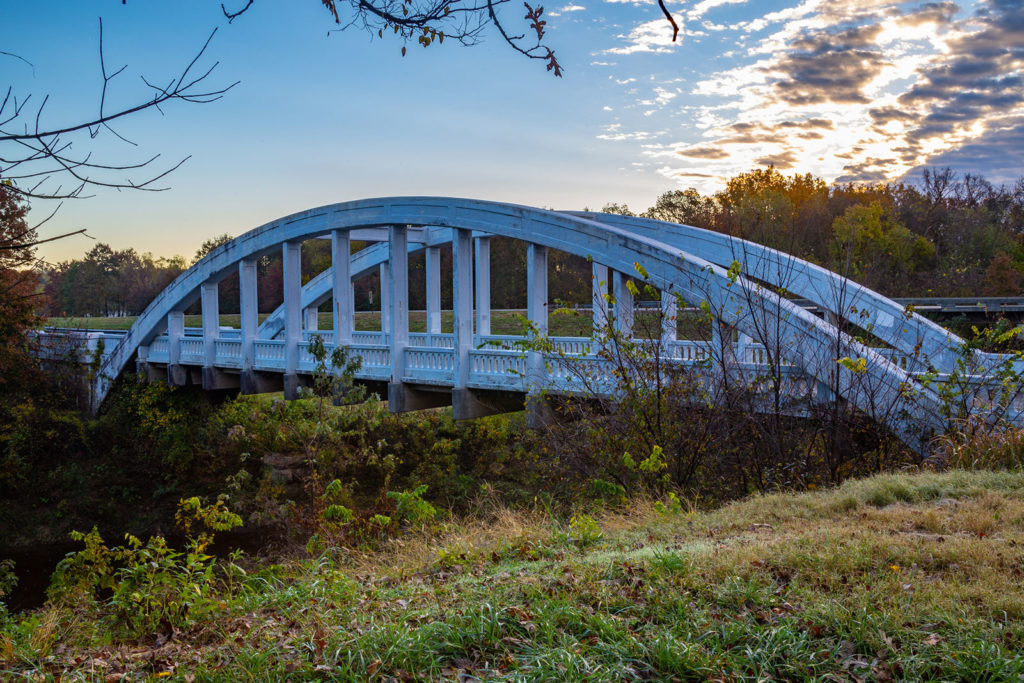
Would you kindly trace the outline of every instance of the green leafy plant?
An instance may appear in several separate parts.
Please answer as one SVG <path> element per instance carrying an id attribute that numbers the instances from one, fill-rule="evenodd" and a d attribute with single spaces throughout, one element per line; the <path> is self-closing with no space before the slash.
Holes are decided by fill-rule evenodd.
<path id="1" fill-rule="evenodd" d="M 588 547 L 595 544 L 603 538 L 604 534 L 596 520 L 588 514 L 576 514 L 571 517 L 569 521 L 569 537 L 575 545 L 581 548 Z"/>
<path id="2" fill-rule="evenodd" d="M 427 484 L 422 484 L 409 491 L 389 491 L 386 496 L 395 501 L 396 511 L 396 518 L 400 521 L 404 521 L 414 525 L 425 523 L 434 519 L 438 513 L 437 509 L 430 503 L 421 498 L 428 488 Z"/>
<path id="3" fill-rule="evenodd" d="M 216 597 L 219 579 L 216 559 L 205 552 L 217 531 L 226 531 L 241 525 L 241 519 L 226 508 L 226 497 L 220 496 L 214 504 L 205 505 L 197 498 L 181 499 L 176 517 L 179 525 L 189 536 L 184 552 L 173 550 L 162 536 L 152 536 L 145 542 L 128 533 L 124 546 L 108 547 L 95 527 L 89 533 L 73 532 L 72 539 L 85 543 L 85 548 L 66 557 L 56 568 L 48 593 L 52 603 L 90 607 L 111 631 L 130 638 L 151 634 L 166 628 L 184 628 L 202 620 L 217 609 Z"/>
<path id="4" fill-rule="evenodd" d="M 310 336 L 308 351 L 315 361 L 312 392 L 318 398 L 320 423 L 323 419 L 326 398 L 331 398 L 339 404 L 359 402 L 365 396 L 361 387 L 358 391 L 354 388 L 354 375 L 363 366 L 361 357 L 350 354 L 349 349 L 343 346 L 337 346 L 329 353 L 321 335 L 315 334 Z"/>

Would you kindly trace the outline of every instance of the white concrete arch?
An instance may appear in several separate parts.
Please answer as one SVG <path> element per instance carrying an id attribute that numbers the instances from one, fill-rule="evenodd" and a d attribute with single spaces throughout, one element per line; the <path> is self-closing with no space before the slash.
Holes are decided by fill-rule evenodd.
<path id="1" fill-rule="evenodd" d="M 396 386 L 423 381 L 451 388 L 452 393 L 492 387 L 482 380 L 488 358 L 473 350 L 472 239 L 496 234 L 528 243 L 528 296 L 530 317 L 546 325 L 546 249 L 553 248 L 593 260 L 614 274 L 634 274 L 638 263 L 653 286 L 696 305 L 705 300 L 717 317 L 740 332 L 761 339 L 810 380 L 838 385 L 840 396 L 869 413 L 879 404 L 890 408 L 883 418 L 898 436 L 920 451 L 923 439 L 945 427 L 937 394 L 884 354 L 854 340 L 835 327 L 740 273 L 722 266 L 722 244 L 690 227 L 677 235 L 664 226 L 593 215 L 577 215 L 497 202 L 439 197 L 400 197 L 353 201 L 308 210 L 267 223 L 217 248 L 170 284 L 144 312 L 104 362 L 95 395 L 101 401 L 111 380 L 125 371 L 133 357 L 144 363 L 166 363 L 171 378 L 185 366 L 201 367 L 205 371 L 252 369 L 256 346 L 282 356 L 264 367 L 281 372 L 287 389 L 303 362 L 302 311 L 336 293 L 336 320 L 351 319 L 351 279 L 386 262 L 390 266 L 387 281 L 392 290 L 390 331 L 366 374 Z M 425 246 L 429 249 L 452 242 L 456 325 L 451 351 L 432 347 L 430 353 L 409 348 L 407 304 L 408 251 Z M 270 340 L 272 325 L 265 325 L 263 339 L 257 339 L 254 302 L 255 258 L 282 248 L 285 276 L 285 305 L 278 316 L 284 339 Z M 238 268 L 241 278 L 243 321 L 240 337 L 226 340 L 217 327 L 216 283 Z M 320 276 L 302 291 L 298 274 L 300 241 L 325 235 L 334 239 L 335 269 Z M 205 326 L 201 340 L 185 337 L 183 309 L 202 296 Z M 352 238 L 382 241 L 347 260 L 338 268 Z M 532 380 L 526 371 L 516 380 L 493 385 L 523 391 Z M 333 341 L 360 346 L 349 330 L 339 329 Z M 858 369 L 836 363 L 839 358 L 864 360 Z M 690 245 L 713 251 L 713 260 L 690 251 Z M 827 281 L 828 277 L 810 267 L 803 271 Z M 752 267 L 749 271 L 765 282 L 772 280 Z M 867 383 L 874 387 L 870 397 L 858 388 Z M 539 370 L 534 358 L 524 369 Z M 619 300 L 626 298 L 620 285 Z"/>

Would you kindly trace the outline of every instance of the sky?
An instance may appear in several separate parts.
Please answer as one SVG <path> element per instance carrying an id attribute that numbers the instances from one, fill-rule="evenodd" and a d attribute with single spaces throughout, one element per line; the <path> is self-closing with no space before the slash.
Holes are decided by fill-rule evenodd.
<path id="1" fill-rule="evenodd" d="M 913 179 L 928 165 L 981 174 L 993 182 L 1013 184 L 1024 172 L 1024 0 L 978 0 L 960 3 L 871 0 L 719 0 L 666 2 L 681 29 L 676 43 L 655 0 L 559 0 L 545 5 L 546 39 L 565 71 L 562 79 L 511 50 L 492 29 L 475 46 L 409 44 L 403 57 L 401 40 L 352 27 L 339 31 L 318 0 L 255 0 L 250 10 L 229 25 L 212 0 L 179 0 L 173 3 L 103 0 L 50 4 L 0 0 L 0 61 L 12 92 L 33 114 L 46 97 L 40 123 L 54 128 L 95 115 L 100 97 L 99 25 L 102 17 L 104 57 L 108 72 L 126 68 L 107 88 L 107 109 L 134 104 L 150 96 L 145 81 L 167 83 L 187 65 L 215 28 L 216 32 L 196 68 L 216 67 L 206 82 L 217 88 L 239 82 L 218 101 L 207 104 L 174 103 L 120 120 L 111 130 L 72 139 L 73 149 L 103 163 L 137 163 L 159 154 L 150 167 L 155 173 L 188 159 L 159 185 L 161 192 L 98 190 L 68 202 L 39 230 L 42 238 L 85 227 L 88 233 L 42 246 L 39 254 L 50 263 L 79 257 L 98 241 L 160 256 L 193 254 L 205 239 L 225 233 L 236 235 L 287 214 L 320 205 L 361 198 L 413 194 L 470 197 L 561 209 L 597 209 L 612 201 L 643 211 L 666 191 L 691 187 L 711 194 L 737 173 L 772 164 L 783 173 L 810 172 L 832 183 Z M 510 1 L 500 15 L 512 32 L 526 29 L 521 5 Z M 32 204 L 31 217 L 40 221 L 57 206 L 41 199 Z"/>

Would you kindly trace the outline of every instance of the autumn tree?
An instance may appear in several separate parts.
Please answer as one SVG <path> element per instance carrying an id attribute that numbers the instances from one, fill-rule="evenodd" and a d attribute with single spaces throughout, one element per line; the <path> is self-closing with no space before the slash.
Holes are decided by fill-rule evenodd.
<path id="1" fill-rule="evenodd" d="M 25 332 L 37 322 L 35 309 L 38 302 L 36 273 L 29 267 L 33 264 L 36 232 L 26 221 L 27 203 L 8 186 L 0 184 L 0 245 L 4 245 L 0 252 L 0 393 L 6 392 L 6 383 L 13 381 L 20 375 L 17 371 L 24 361 Z"/>
<path id="2" fill-rule="evenodd" d="M 877 202 L 873 202 L 869 205 L 854 205 L 832 223 L 833 236 L 830 245 L 833 268 L 840 272 L 849 273 L 854 279 L 874 289 L 895 293 L 893 286 L 897 284 L 906 285 L 906 276 L 917 272 L 928 265 L 935 255 L 935 246 L 923 237 L 912 233 L 894 216 Z"/>

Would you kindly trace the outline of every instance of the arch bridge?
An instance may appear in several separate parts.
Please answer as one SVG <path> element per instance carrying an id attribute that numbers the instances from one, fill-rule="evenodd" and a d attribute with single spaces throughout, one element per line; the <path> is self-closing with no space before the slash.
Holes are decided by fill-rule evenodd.
<path id="1" fill-rule="evenodd" d="M 582 391 L 565 364 L 586 363 L 614 393 L 610 364 L 596 352 L 606 320 L 621 334 L 630 337 L 634 323 L 634 290 L 628 278 L 643 274 L 647 284 L 659 290 L 663 324 L 657 344 L 666 370 L 688 368 L 701 377 L 711 396 L 727 382 L 740 379 L 760 392 L 769 376 L 787 411 L 798 414 L 814 405 L 839 399 L 883 423 L 912 448 L 924 453 L 930 436 L 947 430 L 949 386 L 956 382 L 959 400 L 972 412 L 1020 421 L 1023 407 L 1017 387 L 1006 382 L 1006 369 L 1021 371 L 1010 357 L 968 351 L 963 340 L 901 305 L 828 270 L 779 251 L 703 229 L 640 218 L 587 212 L 553 211 L 503 203 L 443 197 L 396 197 L 345 202 L 303 211 L 262 225 L 213 250 L 164 289 L 125 333 L 95 333 L 107 342 L 93 390 L 93 408 L 99 408 L 115 378 L 135 368 L 176 385 L 197 384 L 208 390 L 282 391 L 293 399 L 316 367 L 308 341 L 319 334 L 328 350 L 341 345 L 363 360 L 357 379 L 383 385 L 393 412 L 450 404 L 457 420 L 522 407 L 523 397 L 545 391 L 573 394 Z M 547 251 L 555 248 L 592 262 L 593 338 L 550 338 L 549 354 L 534 346 L 516 348 L 514 337 L 491 335 L 490 238 L 497 236 L 524 241 L 527 246 L 527 318 L 538 335 L 548 334 Z M 257 259 L 280 250 L 283 260 L 283 305 L 259 324 L 257 306 Z M 377 271 L 381 272 L 381 331 L 354 330 L 353 281 Z M 418 334 L 409 331 L 409 254 L 425 250 L 427 330 Z M 332 266 L 302 286 L 300 271 L 301 243 L 318 237 L 331 239 Z M 698 306 L 713 318 L 711 341 L 678 339 L 676 321 L 680 303 Z M 218 282 L 237 271 L 239 277 L 241 328 L 219 326 Z M 442 333 L 440 248 L 452 245 L 453 333 Z M 202 328 L 185 329 L 184 311 L 198 299 L 202 307 Z M 332 300 L 334 329 L 318 330 L 317 307 Z M 793 296 L 814 302 L 822 317 L 794 303 Z M 354 240 L 372 243 L 354 254 L 350 249 Z"/>

